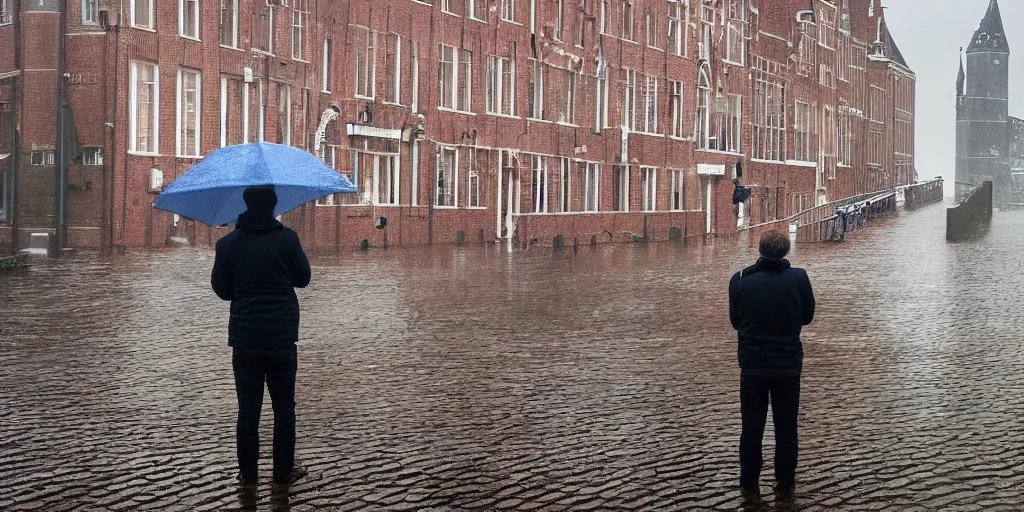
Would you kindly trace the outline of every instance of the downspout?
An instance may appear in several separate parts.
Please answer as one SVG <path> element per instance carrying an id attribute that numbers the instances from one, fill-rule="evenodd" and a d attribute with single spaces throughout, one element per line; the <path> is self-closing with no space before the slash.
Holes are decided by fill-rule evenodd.
<path id="1" fill-rule="evenodd" d="M 18 129 L 18 110 L 23 106 L 17 102 L 19 90 L 19 79 L 24 79 L 24 72 L 13 79 L 12 96 L 12 117 L 12 150 L 9 163 L 11 173 L 10 180 L 11 185 L 9 195 L 12 203 L 8 206 L 10 214 L 10 221 L 12 229 L 12 251 L 16 253 L 19 249 L 19 223 L 18 206 L 20 202 L 18 192 L 18 185 L 20 170 L 20 143 Z M 21 32 L 20 9 L 19 14 L 14 20 L 15 43 L 14 64 L 14 69 L 21 70 Z"/>
<path id="2" fill-rule="evenodd" d="M 65 156 L 66 149 L 64 141 L 65 124 L 64 105 L 66 81 L 65 76 L 65 58 L 67 23 L 67 0 L 61 1 L 58 42 L 57 114 L 56 162 L 58 167 L 57 214 L 56 245 L 56 251 L 59 255 L 65 247 L 66 243 L 67 203 L 67 164 Z"/>

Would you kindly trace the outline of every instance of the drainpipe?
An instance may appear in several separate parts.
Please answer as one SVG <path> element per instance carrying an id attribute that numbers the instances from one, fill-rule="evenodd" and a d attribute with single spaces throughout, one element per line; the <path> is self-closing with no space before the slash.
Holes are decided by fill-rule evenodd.
<path id="1" fill-rule="evenodd" d="M 65 63 L 67 20 L 67 0 L 62 0 L 60 14 L 58 41 L 58 72 L 57 95 L 57 117 L 56 162 L 58 167 L 57 214 L 56 245 L 56 251 L 59 255 L 66 244 L 67 202 L 67 164 L 65 156 L 66 150 L 64 142 L 65 129 L 64 103 L 66 82 L 65 75 Z"/>

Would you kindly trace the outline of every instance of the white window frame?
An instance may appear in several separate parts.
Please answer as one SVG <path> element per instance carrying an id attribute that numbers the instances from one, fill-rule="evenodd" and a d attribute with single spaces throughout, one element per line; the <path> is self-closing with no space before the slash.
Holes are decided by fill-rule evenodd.
<path id="1" fill-rule="evenodd" d="M 411 51 L 410 60 L 412 84 L 410 107 L 412 112 L 418 112 L 419 110 L 418 98 L 419 88 L 419 62 L 418 41 L 411 41 Z"/>
<path id="2" fill-rule="evenodd" d="M 500 18 L 504 21 L 513 23 L 517 23 L 515 17 L 515 0 L 500 0 Z"/>
<path id="3" fill-rule="evenodd" d="M 371 100 L 375 98 L 375 88 L 376 82 L 375 77 L 376 65 L 376 37 L 377 33 L 366 27 L 353 26 L 357 31 L 361 31 L 365 36 L 365 47 L 360 46 L 354 49 L 355 59 L 355 97 L 361 99 L 367 99 Z"/>
<path id="4" fill-rule="evenodd" d="M 683 138 L 686 136 L 685 129 L 685 90 L 684 84 L 680 81 L 670 81 L 670 102 L 672 110 L 672 129 L 671 136 L 677 138 Z"/>
<path id="5" fill-rule="evenodd" d="M 332 46 L 332 42 L 329 38 L 325 38 L 323 43 L 322 52 L 322 70 L 321 79 L 322 85 L 321 92 L 326 93 L 331 93 L 331 86 Z"/>
<path id="6" fill-rule="evenodd" d="M 652 212 L 657 211 L 657 181 L 658 167 L 641 166 L 641 180 L 642 198 L 641 207 L 643 212 Z"/>
<path id="7" fill-rule="evenodd" d="M 723 126 L 719 127 L 723 136 L 719 142 L 719 150 L 737 154 L 742 152 L 742 126 L 743 96 L 738 94 L 728 94 L 724 97 L 726 109 L 721 119 Z"/>
<path id="8" fill-rule="evenodd" d="M 98 4 L 99 0 L 81 0 L 82 22 L 83 25 L 98 25 Z M 6 8 L 8 5 L 8 0 L 0 0 L 0 6 L 5 13 L 9 14 Z M 5 24 L 5 22 L 0 18 L 0 25 Z"/>
<path id="9" fill-rule="evenodd" d="M 624 213 L 630 212 L 630 165 L 619 165 L 613 166 L 613 173 L 612 180 L 618 179 L 618 195 L 613 198 L 613 211 Z M 615 171 L 619 171 L 617 177 Z M 615 189 L 613 185 L 613 196 Z"/>
<path id="10" fill-rule="evenodd" d="M 373 164 L 372 203 L 376 206 L 396 206 L 401 204 L 400 198 L 401 185 L 400 160 L 399 155 L 393 154 L 380 154 L 361 152 L 365 155 L 371 155 L 373 159 Z M 393 180 L 390 191 L 390 197 L 381 201 L 381 192 L 387 192 L 386 187 L 389 175 Z M 387 169 L 384 169 L 384 162 L 387 162 Z"/>
<path id="11" fill-rule="evenodd" d="M 544 106 L 545 88 L 546 65 L 539 60 L 532 60 L 533 83 L 532 100 L 532 107 L 531 111 L 527 113 L 530 119 L 540 120 L 544 119 L 545 110 Z"/>
<path id="12" fill-rule="evenodd" d="M 200 29 L 201 24 L 200 20 L 201 16 L 200 0 L 179 0 L 178 4 L 179 20 L 179 35 L 184 38 L 198 41 L 202 39 Z M 194 21 L 192 27 L 186 27 L 186 14 L 191 3 L 194 14 Z M 185 31 L 190 28 L 194 31 L 194 35 L 189 34 Z"/>
<path id="13" fill-rule="evenodd" d="M 475 168 L 471 168 L 467 170 L 467 208 L 477 208 L 481 207 L 480 198 L 480 172 Z"/>
<path id="14" fill-rule="evenodd" d="M 179 68 L 177 79 L 177 101 L 176 132 L 177 136 L 176 153 L 179 157 L 193 158 L 201 155 L 200 148 L 201 130 L 202 78 L 201 71 L 185 68 Z M 192 147 L 187 147 L 184 132 L 188 118 L 186 111 L 187 96 L 186 98 L 185 75 L 194 75 L 195 79 L 194 102 L 194 111 L 191 116 L 194 124 L 195 134 Z"/>
<path id="15" fill-rule="evenodd" d="M 531 163 L 531 211 L 534 213 L 548 213 L 548 206 L 549 192 L 548 187 L 549 179 L 547 163 L 545 157 L 538 155 L 533 155 Z"/>
<path id="16" fill-rule="evenodd" d="M 637 73 L 635 69 L 622 68 L 624 85 L 623 90 L 622 117 L 622 128 L 631 131 L 636 131 L 636 83 Z"/>
<path id="17" fill-rule="evenodd" d="M 130 0 L 130 23 L 133 27 L 151 30 L 155 30 L 155 12 L 154 5 L 156 0 Z M 144 5 L 148 5 L 148 18 L 147 23 L 143 24 L 137 18 L 137 11 L 140 3 L 144 3 Z"/>
<path id="18" fill-rule="evenodd" d="M 452 147 L 438 145 L 437 156 L 435 180 L 435 187 L 441 179 L 443 170 L 443 160 L 446 152 L 454 156 L 450 176 L 453 189 L 451 194 L 446 194 L 444 190 L 438 186 L 434 199 L 435 206 L 445 208 L 454 208 L 458 207 L 459 169 L 459 149 Z M 444 204 L 450 198 L 452 204 Z M 446 199 L 442 202 L 442 195 Z"/>
<path id="19" fill-rule="evenodd" d="M 694 137 L 699 149 L 709 149 L 711 122 L 710 124 L 711 104 L 711 91 L 710 80 L 706 71 L 703 67 L 699 72 L 697 85 L 696 89 L 697 93 L 697 99 L 695 111 L 695 122 Z"/>
<path id="20" fill-rule="evenodd" d="M 492 114 L 511 116 L 515 114 L 515 85 L 516 81 L 515 66 L 515 60 L 491 55 L 487 57 L 487 74 L 485 78 L 485 108 L 487 113 Z M 506 75 L 510 78 L 506 83 Z M 507 110 L 505 100 L 508 100 Z"/>
<path id="21" fill-rule="evenodd" d="M 220 115 L 221 137 L 221 147 L 227 147 L 228 143 L 227 115 L 230 102 L 229 98 L 228 75 L 221 74 L 221 108 Z M 244 144 L 250 141 L 250 128 L 249 109 L 250 83 L 243 81 L 241 92 L 242 126 L 241 143 Z M 290 144 L 292 125 L 290 87 L 286 86 L 289 91 L 289 99 L 287 109 L 287 138 Z"/>
<path id="22" fill-rule="evenodd" d="M 659 129 L 659 106 L 658 99 L 659 79 L 654 76 L 648 75 L 644 77 L 644 117 L 643 132 L 651 134 L 657 134 Z"/>
<path id="23" fill-rule="evenodd" d="M 555 0 L 555 5 L 556 11 L 555 15 L 554 38 L 558 41 L 563 41 L 564 23 L 564 0 Z"/>
<path id="24" fill-rule="evenodd" d="M 388 33 L 387 38 L 385 52 L 385 80 L 388 93 L 385 102 L 400 105 L 401 103 L 401 82 L 402 56 L 401 52 L 402 48 L 400 35 L 396 33 Z"/>
<path id="25" fill-rule="evenodd" d="M 218 26 L 218 41 L 221 46 L 231 48 L 238 48 L 239 44 L 239 0 L 220 0 L 219 9 L 219 14 L 223 11 L 225 2 L 230 3 L 232 16 L 231 21 L 232 26 L 231 31 L 232 41 L 230 43 L 225 43 L 222 38 L 223 34 L 223 19 L 219 19 Z"/>
<path id="26" fill-rule="evenodd" d="M 594 132 L 598 134 L 602 133 L 602 129 L 609 128 L 608 109 L 609 98 L 608 97 L 609 91 L 608 68 L 607 63 L 603 58 L 599 58 L 597 70 L 595 74 L 595 94 L 596 98 L 595 107 L 595 117 Z"/>
<path id="27" fill-rule="evenodd" d="M 576 87 L 576 73 L 570 69 L 566 69 L 564 82 L 565 88 L 565 93 L 559 108 L 559 123 L 573 125 L 575 124 L 575 109 Z"/>
<path id="28" fill-rule="evenodd" d="M 130 103 L 130 138 L 129 151 L 138 154 L 157 155 L 159 152 L 159 66 L 141 61 L 132 61 L 130 67 L 130 89 L 129 93 Z M 150 67 L 153 71 L 153 97 L 152 102 L 153 108 L 151 122 L 151 131 L 152 147 L 144 150 L 139 149 L 138 112 L 139 93 L 138 88 L 138 73 L 141 66 Z"/>
<path id="29" fill-rule="evenodd" d="M 306 31 L 308 27 L 309 13 L 308 0 L 290 0 L 292 7 L 291 20 L 292 50 L 291 54 L 292 60 L 306 62 Z"/>
<path id="30" fill-rule="evenodd" d="M 99 166 L 103 165 L 103 155 L 102 148 L 92 147 L 90 148 L 83 148 L 82 151 L 81 164 L 91 166 Z"/>
<path id="31" fill-rule="evenodd" d="M 568 213 L 572 211 L 571 201 L 572 195 L 572 161 L 568 158 L 563 157 L 559 159 L 559 202 L 557 210 L 560 213 Z"/>
<path id="32" fill-rule="evenodd" d="M 621 38 L 628 41 L 636 42 L 635 33 L 635 6 L 633 0 L 622 0 L 622 11 Z"/>
<path id="33" fill-rule="evenodd" d="M 728 9 L 726 13 L 726 61 L 741 66 L 746 64 L 746 60 L 748 25 L 748 11 L 747 0 L 729 0 Z"/>
<path id="34" fill-rule="evenodd" d="M 600 183 L 601 165 L 597 163 L 585 163 L 584 191 L 584 203 L 583 208 L 584 212 L 596 212 L 600 211 Z"/>
<path id="35" fill-rule="evenodd" d="M 685 211 L 685 169 L 669 169 L 671 182 L 670 195 L 670 211 Z"/>
<path id="36" fill-rule="evenodd" d="M 265 5 L 261 5 L 260 7 L 266 7 L 266 24 L 267 46 L 266 50 L 260 49 L 254 47 L 252 51 L 259 53 L 264 53 L 270 55 L 274 55 L 274 43 L 275 39 L 274 34 L 274 19 L 275 15 L 274 10 L 274 6 L 264 2 Z M 250 36 L 254 41 L 253 31 L 259 30 L 252 25 L 250 28 Z M 258 13 L 254 13 L 252 24 L 256 23 L 255 18 Z"/>
<path id="37" fill-rule="evenodd" d="M 600 22 L 599 32 L 603 35 L 608 35 L 609 33 L 608 29 L 610 5 L 611 0 L 594 0 L 600 3 L 599 24 Z"/>
<path id="38" fill-rule="evenodd" d="M 688 55 L 689 13 L 689 0 L 668 0 L 668 27 L 667 42 L 669 51 L 676 56 L 685 57 Z"/>
<path id="39" fill-rule="evenodd" d="M 468 0 L 467 9 L 467 17 L 473 20 L 482 22 L 486 23 L 487 9 L 487 0 Z M 481 17 L 476 16 L 476 11 L 477 7 L 482 5 L 484 8 L 482 13 L 484 15 Z"/>

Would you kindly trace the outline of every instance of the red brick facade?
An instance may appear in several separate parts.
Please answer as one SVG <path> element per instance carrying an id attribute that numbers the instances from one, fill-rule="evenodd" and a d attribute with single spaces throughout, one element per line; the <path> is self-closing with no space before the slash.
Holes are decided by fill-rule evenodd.
<path id="1" fill-rule="evenodd" d="M 913 181 L 913 76 L 886 30 L 880 0 L 433 0 L 433 4 L 414 0 L 271 0 L 272 9 L 262 0 L 68 0 L 66 51 L 67 94 L 82 149 L 102 152 L 102 159 L 81 156 L 68 170 L 68 246 L 163 246 L 175 237 L 206 246 L 223 233 L 153 209 L 154 185 L 167 184 L 220 145 L 265 139 L 318 151 L 328 163 L 351 178 L 361 190 L 300 208 L 285 218 L 312 247 L 326 249 L 358 245 L 364 238 L 372 246 L 512 240 L 519 244 L 549 244 L 560 234 L 567 244 L 679 237 L 733 232 L 737 226 L 785 217 L 811 205 Z M 20 41 L 15 55 L 0 55 L 0 76 L 14 84 L 18 150 L 8 161 L 9 216 L 0 225 L 26 233 L 55 227 L 56 169 L 37 153 L 55 147 L 56 101 L 56 69 L 59 14 L 13 8 L 12 25 L 0 26 L 0 41 Z M 742 162 L 741 183 L 752 191 L 741 218 L 731 200 L 736 162 Z M 316 141 L 322 115 L 334 105 L 341 111 Z M 387 230 L 374 229 L 381 216 L 389 218 Z"/>

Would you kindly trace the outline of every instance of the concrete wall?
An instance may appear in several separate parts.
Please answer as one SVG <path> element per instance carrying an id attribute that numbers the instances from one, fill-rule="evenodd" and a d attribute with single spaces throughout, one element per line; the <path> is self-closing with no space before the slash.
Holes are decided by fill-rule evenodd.
<path id="1" fill-rule="evenodd" d="M 957 242 L 969 239 L 987 231 L 992 217 L 993 209 L 993 185 L 992 181 L 986 181 L 967 196 L 965 200 L 956 206 L 947 210 L 947 222 L 946 239 L 951 242 Z"/>

